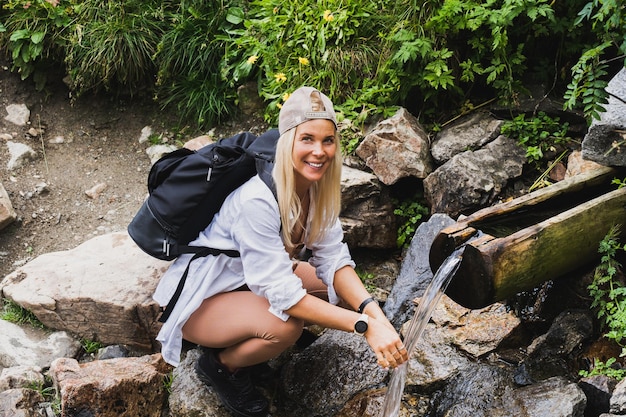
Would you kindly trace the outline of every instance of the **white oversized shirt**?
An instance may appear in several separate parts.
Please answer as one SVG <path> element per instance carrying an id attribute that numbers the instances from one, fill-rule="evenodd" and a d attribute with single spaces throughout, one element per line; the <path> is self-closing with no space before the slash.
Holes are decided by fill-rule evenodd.
<path id="1" fill-rule="evenodd" d="M 190 266 L 189 273 L 185 286 L 171 314 L 157 336 L 162 345 L 162 355 L 165 361 L 174 366 L 179 364 L 182 345 L 182 327 L 193 312 L 199 307 L 203 300 L 219 293 L 235 290 L 245 284 L 254 293 L 267 299 L 270 305 L 269 311 L 286 322 L 290 315 L 285 312 L 303 298 L 306 292 L 299 277 L 293 273 L 291 259 L 284 246 L 281 235 L 281 225 L 278 206 L 272 190 L 256 175 L 228 196 L 220 210 L 209 225 L 190 245 L 237 250 L 242 256 L 235 259 L 222 254 L 195 259 Z M 308 244 L 313 256 L 308 260 L 316 269 L 317 275 L 328 287 L 329 302 L 336 304 L 339 300 L 333 286 L 334 272 L 347 265 L 355 266 L 347 246 L 343 241 L 343 232 L 339 219 L 320 241 Z M 176 259 L 160 280 L 153 297 L 161 306 L 166 306 L 174 293 L 181 277 L 192 255 L 186 254 Z"/>

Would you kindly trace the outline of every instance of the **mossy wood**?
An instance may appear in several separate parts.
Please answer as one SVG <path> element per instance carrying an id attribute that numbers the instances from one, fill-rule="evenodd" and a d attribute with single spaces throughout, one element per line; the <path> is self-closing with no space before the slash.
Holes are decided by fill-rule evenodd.
<path id="1" fill-rule="evenodd" d="M 480 210 L 441 231 L 433 242 L 430 252 L 430 262 L 433 273 L 453 251 L 462 244 L 466 245 L 459 268 L 449 284 L 446 294 L 458 303 L 468 308 L 482 308 L 497 301 L 501 301 L 519 292 L 529 290 L 548 280 L 558 278 L 587 266 L 599 259 L 598 245 L 613 225 L 618 225 L 623 231 L 626 220 L 626 187 L 618 189 L 610 182 L 624 173 L 611 168 L 603 168 L 575 176 L 550 186 L 504 203 Z"/>

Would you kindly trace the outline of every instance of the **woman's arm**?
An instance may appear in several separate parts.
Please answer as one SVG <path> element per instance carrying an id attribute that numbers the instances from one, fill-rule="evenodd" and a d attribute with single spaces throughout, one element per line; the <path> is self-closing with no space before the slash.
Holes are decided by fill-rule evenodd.
<path id="1" fill-rule="evenodd" d="M 369 303 L 363 310 L 369 317 L 368 329 L 365 333 L 366 340 L 378 358 L 378 363 L 384 367 L 395 367 L 408 360 L 408 354 L 399 336 L 376 303 Z M 321 326 L 350 332 L 354 332 L 354 325 L 361 315 L 354 311 L 330 304 L 325 301 L 311 295 L 307 295 L 286 312 L 290 315 Z M 335 274 L 334 283 L 337 294 L 349 305 L 356 310 L 363 300 L 370 296 L 352 267 L 347 266 L 338 270 Z"/>

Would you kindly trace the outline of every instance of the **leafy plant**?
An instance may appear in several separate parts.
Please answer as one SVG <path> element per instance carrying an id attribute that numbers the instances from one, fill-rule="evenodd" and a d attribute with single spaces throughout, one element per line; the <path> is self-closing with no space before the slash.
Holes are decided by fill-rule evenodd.
<path id="1" fill-rule="evenodd" d="M 222 2 L 208 2 L 197 0 L 180 1 L 180 5 L 166 14 L 169 27 L 158 44 L 158 49 L 154 57 L 158 68 L 156 92 L 155 97 L 164 109 L 175 108 L 182 120 L 193 122 L 200 127 L 222 120 L 235 113 L 236 94 L 231 82 L 224 82 L 221 66 L 227 50 L 224 41 L 224 34 L 242 21 L 243 11 L 238 5 L 239 1 L 229 1 L 230 8 Z"/>
<path id="2" fill-rule="evenodd" d="M 599 359 L 595 358 L 592 366 L 591 371 L 584 370 L 580 370 L 579 373 L 580 376 L 587 377 L 599 375 L 604 375 L 615 379 L 620 381 L 626 377 L 626 369 L 622 369 L 618 367 L 614 366 L 617 360 L 616 358 L 610 358 L 605 362 L 600 361 Z"/>
<path id="3" fill-rule="evenodd" d="M 570 138 L 566 135 L 569 127 L 568 123 L 560 123 L 559 118 L 552 118 L 544 112 L 539 112 L 536 116 L 526 119 L 526 115 L 522 113 L 515 117 L 510 121 L 504 123 L 501 128 L 501 133 L 516 141 L 526 149 L 526 156 L 529 162 L 541 160 L 547 150 L 553 149 L 555 145 L 560 145 L 566 143 Z"/>
<path id="4" fill-rule="evenodd" d="M 3 307 L 2 312 L 0 319 L 13 323 L 18 324 L 28 324 L 34 327 L 39 328 L 46 328 L 43 324 L 34 314 L 13 301 L 8 299 L 2 299 Z"/>
<path id="5" fill-rule="evenodd" d="M 626 15 L 622 0 L 594 0 L 586 3 L 580 11 L 574 24 L 579 27 L 586 22 L 591 22 L 590 29 L 596 36 L 597 42 L 583 52 L 577 62 L 571 69 L 572 79 L 568 85 L 565 97 L 564 109 L 572 109 L 580 106 L 588 120 L 599 119 L 600 113 L 605 111 L 604 105 L 608 103 L 608 94 L 606 90 L 609 64 L 615 61 L 623 61 L 626 56 Z"/>
<path id="6" fill-rule="evenodd" d="M 417 228 L 422 221 L 423 218 L 429 214 L 429 209 L 421 204 L 418 200 L 419 196 L 416 196 L 415 198 L 401 202 L 394 211 L 394 214 L 405 220 L 398 229 L 397 238 L 397 244 L 399 248 L 404 248 L 408 247 Z"/>
<path id="7" fill-rule="evenodd" d="M 617 226 L 613 226 L 601 242 L 598 250 L 601 255 L 600 265 L 595 270 L 593 282 L 588 287 L 592 300 L 591 307 L 597 311 L 597 317 L 601 319 L 603 328 L 605 332 L 604 336 L 622 346 L 622 356 L 626 356 L 626 347 L 623 341 L 626 336 L 626 288 L 621 270 L 621 265 L 616 259 L 617 251 L 626 251 L 626 246 L 619 243 L 618 238 L 619 230 Z"/>
<path id="8" fill-rule="evenodd" d="M 0 38 L 0 46 L 4 46 L 11 52 L 12 64 L 12 69 L 19 72 L 23 81 L 32 75 L 37 89 L 43 89 L 50 68 L 54 62 L 63 60 L 65 42 L 64 37 L 73 24 L 78 5 L 76 0 L 8 0 L 2 7 L 6 13 L 5 24 L 0 23 L 0 33 L 6 32 L 7 36 Z"/>
<path id="9" fill-rule="evenodd" d="M 97 341 L 85 339 L 81 339 L 80 343 L 82 347 L 86 354 L 93 354 L 103 347 L 102 343 L 101 343 Z"/>
<path id="10" fill-rule="evenodd" d="M 618 185 L 618 189 L 623 188 L 621 187 L 626 187 L 626 178 L 625 178 L 622 180 L 616 178 L 612 180 L 612 184 L 614 184 Z"/>
<path id="11" fill-rule="evenodd" d="M 153 59 L 158 44 L 166 28 L 163 18 L 164 11 L 159 0 L 144 1 L 140 0 L 91 0 L 82 2 L 76 13 L 76 22 L 67 38 L 65 61 L 75 93 L 79 95 L 89 90 L 111 89 L 117 86 L 124 86 L 125 90 L 132 94 L 151 84 L 156 71 Z"/>

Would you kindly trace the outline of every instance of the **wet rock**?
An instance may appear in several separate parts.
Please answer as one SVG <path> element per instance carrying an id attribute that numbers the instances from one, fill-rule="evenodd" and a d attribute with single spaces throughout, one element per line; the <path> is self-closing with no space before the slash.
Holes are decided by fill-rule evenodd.
<path id="1" fill-rule="evenodd" d="M 432 242 L 442 229 L 453 224 L 454 220 L 444 214 L 434 213 L 428 221 L 419 225 L 411 241 L 408 251 L 403 259 L 399 274 L 389 295 L 383 309 L 386 315 L 397 329 L 411 318 L 414 312 L 414 299 L 421 296 L 430 283 L 434 275 L 429 262 L 429 253 Z"/>
<path id="2" fill-rule="evenodd" d="M 379 386 L 388 374 L 378 365 L 375 355 L 362 337 L 349 333 L 328 329 L 319 339 L 300 353 L 296 353 L 283 365 L 280 378 L 281 397 L 284 401 L 283 409 L 279 409 L 278 415 L 311 416 L 332 415 L 344 406 L 346 402 L 356 394 Z"/>
<path id="3" fill-rule="evenodd" d="M 527 349 L 528 355 L 523 363 L 530 379 L 534 381 L 540 381 L 555 376 L 577 377 L 578 369 L 573 369 L 574 358 L 579 354 L 582 348 L 582 343 L 592 337 L 593 327 L 593 322 L 590 311 L 580 310 L 578 311 L 565 311 L 555 318 L 548 332 L 535 339 Z"/>

